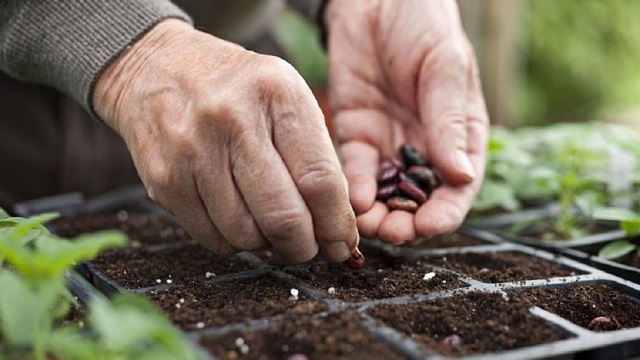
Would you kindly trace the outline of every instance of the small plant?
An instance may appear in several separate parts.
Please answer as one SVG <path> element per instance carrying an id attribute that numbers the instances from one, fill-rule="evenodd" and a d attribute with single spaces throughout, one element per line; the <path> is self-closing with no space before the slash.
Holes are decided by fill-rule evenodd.
<path id="1" fill-rule="evenodd" d="M 67 314 L 75 299 L 66 287 L 65 274 L 79 262 L 95 257 L 101 250 L 124 245 L 127 239 L 119 232 L 104 232 L 78 237 L 71 242 L 52 235 L 42 224 L 58 216 L 55 214 L 45 214 L 26 219 L 10 216 L 0 208 L 0 293 L 0 335 L 6 348 L 0 355 L 7 355 L 11 359 L 30 359 L 43 360 L 52 357 L 58 359 L 196 359 L 191 349 L 183 340 L 179 332 L 145 300 L 131 295 L 122 295 L 115 298 L 111 302 L 101 298 L 94 299 L 89 306 L 90 333 L 76 324 L 56 326 Z"/>
<path id="2" fill-rule="evenodd" d="M 621 229 L 630 237 L 640 234 L 640 214 L 626 209 L 618 208 L 604 208 L 598 209 L 594 212 L 594 217 L 603 220 L 617 221 Z M 616 240 L 601 248 L 598 254 L 599 257 L 609 260 L 618 259 L 636 250 L 636 256 L 640 257 L 640 246 L 628 240 Z"/>

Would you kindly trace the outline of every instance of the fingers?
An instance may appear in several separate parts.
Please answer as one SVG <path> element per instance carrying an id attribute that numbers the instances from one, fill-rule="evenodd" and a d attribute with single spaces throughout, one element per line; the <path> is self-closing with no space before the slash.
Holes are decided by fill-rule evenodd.
<path id="1" fill-rule="evenodd" d="M 379 152 L 374 146 L 359 142 L 349 142 L 341 145 L 341 151 L 345 168 L 345 172 L 349 185 L 349 193 L 350 201 L 357 215 L 363 214 L 371 209 L 375 201 L 377 189 L 376 175 L 379 168 Z"/>
<path id="2" fill-rule="evenodd" d="M 292 178 L 312 217 L 316 240 L 325 255 L 332 261 L 343 261 L 349 258 L 352 249 L 356 247 L 359 240 L 354 213 L 350 205 L 343 174 L 334 148 L 325 125 L 322 114 L 310 91 L 298 94 L 294 99 L 287 99 L 290 103 L 298 105 L 295 112 L 287 111 L 279 112 L 277 104 L 272 104 L 272 114 L 277 120 L 274 125 L 273 136 L 274 143 Z"/>
<path id="3" fill-rule="evenodd" d="M 415 217 L 415 227 L 418 235 L 427 237 L 432 235 L 451 232 L 459 227 L 470 208 L 481 186 L 484 175 L 489 127 L 489 122 L 476 65 L 472 64 L 467 73 L 466 112 L 466 124 L 465 128 L 467 142 L 466 146 L 467 154 L 476 176 L 470 184 L 457 187 L 445 185 L 434 191 L 430 199 L 422 206 L 418 210 Z"/>
<path id="4" fill-rule="evenodd" d="M 146 163 L 153 164 L 153 168 L 141 168 L 142 177 L 150 197 L 175 215 L 191 236 L 213 252 L 220 255 L 229 255 L 235 253 L 236 249 L 227 243 L 224 237 L 211 220 L 197 190 L 195 181 L 184 168 L 176 169 L 170 168 L 164 160 L 157 158 Z"/>
<path id="5" fill-rule="evenodd" d="M 381 202 L 375 202 L 369 211 L 357 216 L 357 224 L 359 233 L 364 237 L 373 238 L 378 236 L 380 226 L 382 222 L 389 212 L 388 208 Z"/>
<path id="6" fill-rule="evenodd" d="M 439 170 L 447 183 L 454 185 L 461 185 L 470 183 L 476 178 L 477 174 L 467 154 L 467 103 L 468 72 L 471 67 L 470 54 L 463 36 L 455 36 L 441 42 L 435 46 L 424 61 L 420 70 L 418 90 L 418 102 L 420 117 L 424 126 L 426 141 L 427 152 L 435 168 Z"/>

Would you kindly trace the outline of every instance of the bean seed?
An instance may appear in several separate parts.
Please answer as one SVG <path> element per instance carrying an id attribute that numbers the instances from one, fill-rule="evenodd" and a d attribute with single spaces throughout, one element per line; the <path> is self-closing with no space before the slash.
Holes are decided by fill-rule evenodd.
<path id="1" fill-rule="evenodd" d="M 416 165 L 423 166 L 427 165 L 425 159 L 418 153 L 414 147 L 408 144 L 402 144 L 400 148 L 400 154 L 406 168 Z"/>
<path id="2" fill-rule="evenodd" d="M 365 259 L 363 255 L 359 250 L 357 246 L 353 251 L 350 258 L 347 260 L 347 264 L 349 268 L 354 269 L 358 269 L 364 266 L 365 262 Z"/>
<path id="3" fill-rule="evenodd" d="M 386 203 L 387 207 L 391 210 L 402 210 L 410 212 L 415 212 L 419 206 L 417 202 L 411 199 L 399 196 L 394 196 L 387 200 Z"/>
<path id="4" fill-rule="evenodd" d="M 448 336 L 444 338 L 442 343 L 445 348 L 457 348 L 461 346 L 463 342 L 461 337 L 458 335 L 454 334 Z"/>
<path id="5" fill-rule="evenodd" d="M 598 332 L 614 330 L 617 328 L 615 324 L 607 317 L 601 316 L 595 318 L 589 323 L 588 328 L 590 330 Z"/>
<path id="6" fill-rule="evenodd" d="M 406 172 L 407 177 L 415 181 L 418 186 L 426 192 L 431 192 L 435 186 L 433 186 L 435 174 L 433 170 L 425 166 L 411 166 Z"/>
<path id="7" fill-rule="evenodd" d="M 398 189 L 404 194 L 416 202 L 420 205 L 427 201 L 427 196 L 424 191 L 419 188 L 413 181 L 407 178 L 398 184 Z"/>
<path id="8" fill-rule="evenodd" d="M 400 168 L 396 165 L 389 163 L 385 163 L 381 168 L 377 177 L 378 184 L 386 184 L 395 182 L 400 171 Z"/>
<path id="9" fill-rule="evenodd" d="M 376 197 L 377 200 L 381 201 L 385 201 L 391 197 L 395 195 L 397 195 L 398 186 L 395 184 L 389 184 L 385 185 L 379 186 Z"/>

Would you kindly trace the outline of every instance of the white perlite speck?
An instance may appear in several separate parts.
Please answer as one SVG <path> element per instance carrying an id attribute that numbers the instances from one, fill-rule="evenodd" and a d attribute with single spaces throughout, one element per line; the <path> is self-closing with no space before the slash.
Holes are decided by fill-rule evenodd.
<path id="1" fill-rule="evenodd" d="M 235 345 L 238 347 L 240 347 L 245 344 L 245 342 L 243 338 L 242 337 L 238 337 L 235 341 Z"/>
<path id="2" fill-rule="evenodd" d="M 429 280 L 435 277 L 436 275 L 436 273 L 434 272 L 430 272 L 428 273 L 427 273 L 423 276 L 423 280 Z"/>
<path id="3" fill-rule="evenodd" d="M 197 328 L 199 329 L 203 329 L 205 325 L 204 322 L 198 322 L 196 325 Z"/>
<path id="4" fill-rule="evenodd" d="M 178 310 L 179 309 L 181 308 L 181 304 L 180 303 L 176 303 L 175 306 Z"/>
<path id="5" fill-rule="evenodd" d="M 249 351 L 249 346 L 246 344 L 245 344 L 240 347 L 240 352 L 243 354 L 247 354 Z"/>
<path id="6" fill-rule="evenodd" d="M 331 294 L 332 295 L 336 293 L 336 291 L 335 287 L 329 287 L 328 290 L 328 294 Z"/>
<path id="7" fill-rule="evenodd" d="M 212 272 L 207 271 L 205 274 L 205 277 L 208 278 L 216 276 L 216 274 Z"/>
<path id="8" fill-rule="evenodd" d="M 179 300 L 180 304 L 184 304 L 185 300 L 184 298 L 180 298 Z"/>
<path id="9" fill-rule="evenodd" d="M 162 281 L 161 279 L 157 279 L 156 282 L 157 283 L 159 284 L 163 282 Z"/>
<path id="10" fill-rule="evenodd" d="M 172 282 L 172 280 L 171 279 L 167 279 L 166 282 L 167 284 L 171 284 Z"/>
<path id="11" fill-rule="evenodd" d="M 290 291 L 291 296 L 290 299 L 296 301 L 294 300 L 298 300 L 299 291 L 297 289 L 293 288 Z"/>

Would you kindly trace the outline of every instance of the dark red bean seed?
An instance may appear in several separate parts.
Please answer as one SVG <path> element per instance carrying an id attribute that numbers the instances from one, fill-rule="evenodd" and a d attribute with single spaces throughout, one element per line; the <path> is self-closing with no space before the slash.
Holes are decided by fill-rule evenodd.
<path id="1" fill-rule="evenodd" d="M 389 184 L 385 185 L 379 186 L 376 197 L 377 200 L 381 201 L 385 201 L 391 197 L 395 195 L 397 195 L 397 190 L 398 188 L 396 184 Z"/>
<path id="2" fill-rule="evenodd" d="M 408 179 L 402 181 L 398 184 L 398 188 L 400 192 L 406 195 L 410 198 L 415 201 L 420 205 L 427 201 L 427 194 L 422 190 L 413 182 Z"/>
<path id="3" fill-rule="evenodd" d="M 394 196 L 387 200 L 386 203 L 387 207 L 391 210 L 402 210 L 410 212 L 415 212 L 419 206 L 417 202 L 411 199 L 406 198 L 398 196 Z"/>
<path id="4" fill-rule="evenodd" d="M 383 164 L 378 174 L 377 179 L 378 183 L 383 184 L 394 182 L 397 178 L 398 174 L 400 173 L 400 169 L 396 165 L 387 163 L 388 164 Z"/>
<path id="5" fill-rule="evenodd" d="M 349 268 L 354 269 L 358 269 L 364 266 L 365 262 L 365 259 L 363 255 L 359 250 L 357 246 L 353 251 L 350 258 L 347 260 L 347 264 Z"/>
<path id="6" fill-rule="evenodd" d="M 408 144 L 402 144 L 400 148 L 400 154 L 406 168 L 416 165 L 423 166 L 427 165 L 425 159 L 418 153 L 414 147 Z"/>
<path id="7" fill-rule="evenodd" d="M 449 349 L 453 348 L 457 348 L 461 346 L 462 346 L 463 342 L 461 337 L 458 335 L 454 334 L 448 336 L 444 338 L 442 343 L 444 347 Z"/>
<path id="8" fill-rule="evenodd" d="M 423 191 L 427 192 L 431 192 L 434 188 L 432 187 L 435 175 L 433 170 L 425 166 L 411 166 L 406 172 L 406 176 L 414 181 Z"/>
<path id="9" fill-rule="evenodd" d="M 617 328 L 615 324 L 607 317 L 601 316 L 595 318 L 589 323 L 588 328 L 589 330 L 597 332 L 616 330 Z"/>

